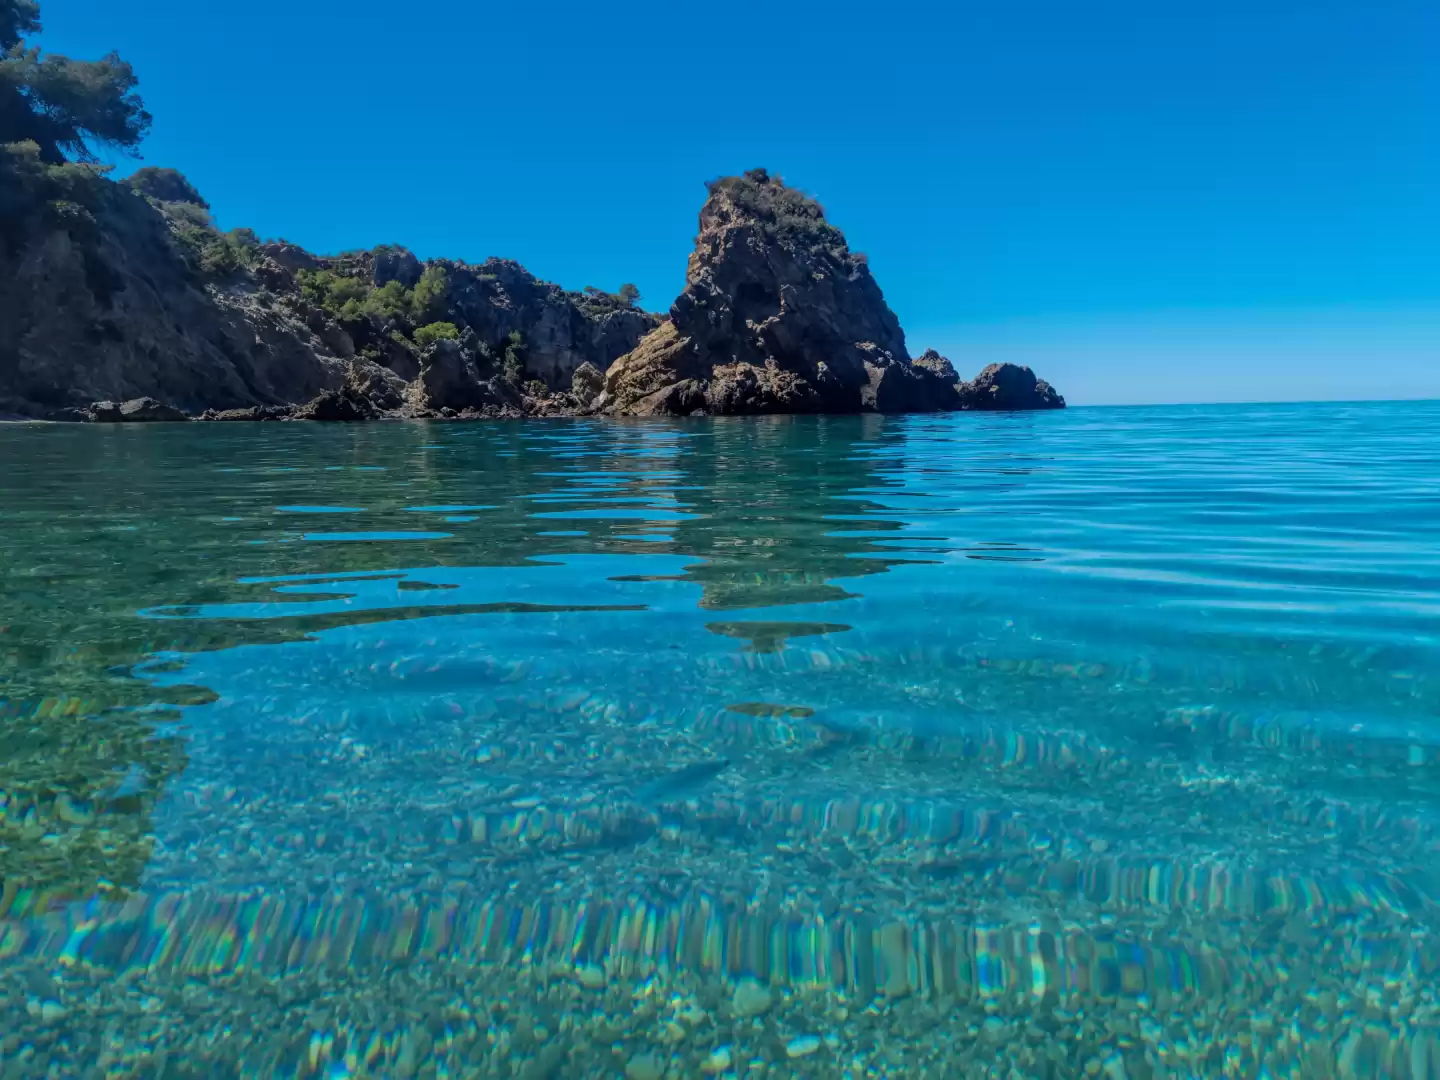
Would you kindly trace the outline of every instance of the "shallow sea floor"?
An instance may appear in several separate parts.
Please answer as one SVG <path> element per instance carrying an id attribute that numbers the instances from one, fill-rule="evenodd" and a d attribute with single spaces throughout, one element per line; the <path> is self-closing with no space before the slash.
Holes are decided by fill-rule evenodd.
<path id="1" fill-rule="evenodd" d="M 1440 1077 L 1440 404 L 1071 410 L 1057 415 L 803 418 L 718 421 L 0 428 L 0 1077 L 1191 1077 Z"/>

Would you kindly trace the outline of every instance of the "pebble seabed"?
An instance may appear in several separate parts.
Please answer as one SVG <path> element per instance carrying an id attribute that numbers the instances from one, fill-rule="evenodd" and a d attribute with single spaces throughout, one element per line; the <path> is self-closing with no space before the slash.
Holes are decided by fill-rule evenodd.
<path id="1" fill-rule="evenodd" d="M 1274 794 L 1255 786 L 1202 783 L 1168 765 L 1124 758 L 1075 735 L 1042 731 L 926 743 L 922 760 L 909 740 L 799 738 L 790 710 L 748 705 L 696 717 L 692 742 L 603 704 L 520 699 L 504 705 L 478 751 L 475 718 L 456 726 L 453 753 L 407 760 L 408 784 L 388 790 L 374 781 L 375 758 L 342 732 L 296 726 L 268 772 L 285 797 L 208 780 L 200 766 L 170 819 L 193 827 L 159 829 L 144 886 L 130 893 L 111 885 L 89 900 L 6 885 L 0 892 L 0 1077 L 796 1077 L 1440 1077 L 1440 953 L 1424 871 L 1434 839 L 1421 820 L 1399 811 L 1376 815 L 1320 798 L 1278 814 Z M 606 781 L 534 794 L 505 779 L 463 790 L 446 778 L 526 759 L 541 716 L 560 715 L 612 755 Z M 60 852 L 80 819 L 104 847 L 108 815 L 58 801 L 25 810 L 26 826 Z M 1053 785 L 1081 760 L 1111 797 L 1092 808 L 1067 797 L 1064 834 L 1044 830 Z M 302 799 L 282 786 L 279 761 L 296 762 L 295 784 L 329 761 L 333 786 Z M 731 755 L 717 774 L 683 763 L 723 727 Z M 924 796 L 934 778 L 973 800 L 968 807 Z M 1236 746 L 1273 742 L 1273 731 L 1232 731 Z M 830 798 L 865 779 L 874 794 Z"/>
<path id="2" fill-rule="evenodd" d="M 1110 917 L 1086 928 L 1041 919 L 1023 926 L 917 920 L 891 923 L 728 910 L 704 898 L 652 903 L 565 900 L 419 903 L 374 896 L 283 898 L 194 892 L 143 896 L 67 914 L 29 917 L 0 924 L 0 1054 L 4 1077 L 357 1077 L 770 1076 L 1183 1077 L 1427 1077 L 1440 1075 L 1440 943 L 1420 934 L 1398 937 L 1374 918 L 1322 919 L 1296 912 L 1263 922 L 1177 919 L 1141 939 Z M 36 897 L 12 891 L 6 904 L 32 906 Z"/>

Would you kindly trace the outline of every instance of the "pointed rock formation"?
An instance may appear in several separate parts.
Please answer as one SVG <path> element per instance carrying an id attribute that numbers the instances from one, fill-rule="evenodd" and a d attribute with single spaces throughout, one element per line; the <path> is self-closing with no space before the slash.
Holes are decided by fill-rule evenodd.
<path id="1" fill-rule="evenodd" d="M 851 252 L 841 232 L 828 222 L 818 203 L 760 169 L 713 182 L 700 216 L 700 234 L 688 265 L 687 286 L 670 310 L 670 319 L 608 369 L 602 407 L 617 414 L 738 414 L 794 412 L 923 411 L 956 407 L 953 385 L 911 365 L 902 331 L 861 255 Z"/>

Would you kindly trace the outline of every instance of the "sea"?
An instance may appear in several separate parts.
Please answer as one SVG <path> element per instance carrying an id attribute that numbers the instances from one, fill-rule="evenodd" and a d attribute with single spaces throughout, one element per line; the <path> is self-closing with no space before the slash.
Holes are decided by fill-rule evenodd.
<path id="1" fill-rule="evenodd" d="M 0 1077 L 626 1077 L 998 1077 L 1440 1077 L 1440 402 L 1069 409 L 1059 413 L 361 424 L 0 425 Z"/>

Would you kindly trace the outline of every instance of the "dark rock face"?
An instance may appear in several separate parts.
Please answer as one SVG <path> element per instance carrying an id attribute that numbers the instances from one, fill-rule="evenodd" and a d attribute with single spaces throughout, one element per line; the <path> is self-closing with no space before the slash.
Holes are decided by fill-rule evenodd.
<path id="1" fill-rule="evenodd" d="M 819 205 L 760 170 L 714 182 L 700 216 L 700 234 L 687 271 L 687 286 L 670 310 L 670 322 L 651 333 L 634 351 L 616 361 L 606 376 L 606 407 L 615 413 L 646 414 L 891 411 L 946 407 L 924 396 L 939 384 L 912 371 L 903 333 L 862 257 L 850 252 L 841 233 L 826 221 Z"/>
<path id="2" fill-rule="evenodd" d="M 525 374 L 556 390 L 568 387 L 575 371 L 586 362 L 604 370 L 619 356 L 633 349 L 660 321 L 656 315 L 633 309 L 607 311 L 591 316 L 582 311 L 577 296 L 536 278 L 515 261 L 491 258 L 478 266 L 446 261 L 436 263 L 445 269 L 448 284 L 447 303 L 451 323 L 473 329 L 478 342 L 497 355 L 513 333 L 523 340 Z"/>
<path id="3" fill-rule="evenodd" d="M 604 373 L 597 367 L 587 361 L 580 366 L 573 375 L 571 387 L 573 396 L 581 406 L 589 406 L 604 390 Z"/>
<path id="4" fill-rule="evenodd" d="M 302 270 L 318 270 L 321 264 L 320 260 L 297 245 L 283 241 L 279 241 L 263 245 L 261 251 L 272 261 L 292 274 Z"/>
<path id="5" fill-rule="evenodd" d="M 412 287 L 419 281 L 423 269 L 418 259 L 408 250 L 401 248 L 378 249 L 374 257 L 372 279 L 375 286 L 382 286 L 391 281 L 396 281 L 407 287 Z"/>
<path id="6" fill-rule="evenodd" d="M 875 412 L 1062 407 L 1064 399 L 1025 368 L 994 365 L 968 384 L 933 350 L 911 362 L 903 333 L 861 255 L 854 254 L 817 204 L 760 170 L 712 183 L 683 291 L 666 319 L 633 307 L 633 295 L 565 291 L 508 260 L 423 262 L 401 247 L 321 258 L 285 241 L 262 243 L 246 229 L 223 235 L 212 227 L 201 195 L 170 170 L 149 170 L 127 185 L 93 176 L 65 195 L 66 214 L 29 213 L 0 220 L 0 415 L 98 422 L 156 421 L 198 414 L 216 420 L 358 420 L 383 416 Z M 420 352 L 421 328 L 450 322 L 460 336 Z"/>
<path id="7" fill-rule="evenodd" d="M 356 362 L 351 364 L 344 383 L 340 388 L 323 391 L 309 402 L 293 410 L 293 419 L 332 422 L 375 420 L 400 407 L 402 403 L 401 391 L 405 383 L 378 365 L 367 362 Z"/>
<path id="8" fill-rule="evenodd" d="M 956 370 L 950 361 L 933 349 L 927 349 L 921 356 L 913 360 L 913 365 L 952 385 L 960 381 Z"/>
<path id="9" fill-rule="evenodd" d="M 988 365 L 973 381 L 961 384 L 959 388 L 960 408 L 968 410 L 1007 411 L 1060 409 L 1065 407 L 1064 398 L 1047 383 L 1037 378 L 1029 367 L 1005 363 Z"/>
<path id="10" fill-rule="evenodd" d="M 265 304 L 253 289 L 206 287 L 182 258 L 165 217 L 146 198 L 121 185 L 96 180 L 91 210 L 61 225 L 36 220 L 28 233 L 0 243 L 0 406 L 39 417 L 67 407 L 87 408 L 91 402 L 151 397 L 190 412 L 303 400 L 340 381 L 344 367 L 307 328 L 280 307 Z"/>
<path id="11" fill-rule="evenodd" d="M 456 414 L 468 411 L 483 412 L 489 409 L 518 408 L 521 403 L 519 392 L 495 374 L 483 379 L 473 355 L 456 340 L 440 340 L 430 346 L 421 358 L 419 375 L 405 389 L 406 404 L 415 415 L 444 414 L 446 410 Z"/>
<path id="12" fill-rule="evenodd" d="M 197 419 L 204 421 L 233 422 L 255 422 L 280 420 L 290 418 L 296 410 L 291 406 L 254 406 L 243 409 L 221 410 L 208 410 Z"/>
<path id="13" fill-rule="evenodd" d="M 307 403 L 294 410 L 293 419 L 326 422 L 350 422 L 377 419 L 381 414 L 366 400 L 354 394 L 347 387 L 336 390 L 326 390 Z"/>
<path id="14" fill-rule="evenodd" d="M 210 229 L 211 263 L 193 248 L 193 222 L 207 220 L 197 192 L 179 189 L 164 170 L 145 175 L 134 187 L 94 177 L 85 192 L 86 206 L 68 219 L 31 215 L 0 230 L 0 413 L 88 420 L 94 402 L 152 397 L 190 413 L 226 413 L 310 403 L 324 391 L 340 391 L 352 361 L 375 360 L 405 382 L 419 375 L 419 360 L 409 334 L 422 323 L 450 321 L 469 334 L 477 361 L 502 356 L 512 347 L 523 366 L 521 376 L 567 390 L 574 371 L 586 361 L 602 370 L 660 323 L 659 317 L 636 309 L 602 310 L 502 259 L 471 267 L 459 263 L 423 264 L 402 247 L 321 259 L 285 241 L 252 245 L 243 261 L 213 262 L 223 238 Z M 448 294 L 407 323 L 361 309 L 351 316 L 318 297 L 307 275 L 362 281 L 365 290 L 394 283 L 413 291 L 428 265 L 446 270 Z"/>

